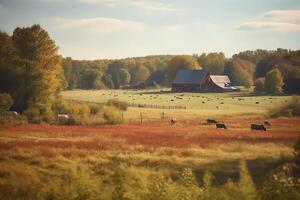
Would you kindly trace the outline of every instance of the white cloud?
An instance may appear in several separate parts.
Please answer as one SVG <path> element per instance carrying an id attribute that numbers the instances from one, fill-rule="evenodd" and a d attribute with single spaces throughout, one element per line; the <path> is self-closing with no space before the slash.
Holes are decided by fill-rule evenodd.
<path id="1" fill-rule="evenodd" d="M 270 21 L 285 22 L 294 22 L 299 23 L 300 21 L 300 10 L 273 10 L 266 13 L 262 16 L 262 18 L 272 20 Z"/>
<path id="2" fill-rule="evenodd" d="M 300 31 L 300 10 L 274 10 L 267 12 L 260 16 L 255 20 L 244 23 L 238 26 L 237 29 L 242 30 L 265 30 L 286 31 Z"/>
<path id="3" fill-rule="evenodd" d="M 300 31 L 300 24 L 289 23 L 285 22 L 280 22 L 262 21 L 252 21 L 240 25 L 238 28 L 240 30 L 271 30 L 269 29 L 280 31 Z"/>
<path id="4" fill-rule="evenodd" d="M 45 21 L 51 24 L 57 28 L 57 29 L 68 30 L 73 30 L 71 29 L 78 30 L 87 31 L 89 32 L 101 34 L 106 34 L 114 32 L 127 30 L 128 31 L 143 31 L 145 27 L 145 25 L 141 23 L 133 21 L 116 19 L 115 18 L 97 17 L 96 18 L 76 19 L 60 18 L 46 19 Z"/>
<path id="5" fill-rule="evenodd" d="M 169 11 L 182 11 L 183 9 L 176 8 L 175 6 L 169 3 L 164 2 L 161 0 L 37 0 L 35 1 L 52 2 L 64 2 L 68 1 L 73 2 L 75 1 L 88 4 L 95 4 L 104 5 L 109 7 L 126 6 L 137 7 L 145 10 L 160 11 L 164 11 L 162 12 Z"/>

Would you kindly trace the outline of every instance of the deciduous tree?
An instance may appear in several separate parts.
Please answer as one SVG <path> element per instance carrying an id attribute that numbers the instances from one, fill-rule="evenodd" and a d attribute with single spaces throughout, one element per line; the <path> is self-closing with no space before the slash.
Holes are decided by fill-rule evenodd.
<path id="1" fill-rule="evenodd" d="M 266 77 L 265 86 L 266 91 L 271 94 L 278 94 L 282 93 L 283 79 L 280 71 L 276 68 L 267 73 Z"/>
<path id="2" fill-rule="evenodd" d="M 23 110 L 29 106 L 40 107 L 50 107 L 53 101 L 61 88 L 63 70 L 61 60 L 61 58 L 57 52 L 58 48 L 55 43 L 50 37 L 47 32 L 38 25 L 32 25 L 34 26 L 23 28 L 17 28 L 14 30 L 12 38 L 18 50 L 21 59 L 20 68 L 20 72 L 21 76 L 16 81 L 20 81 L 22 86 L 18 88 L 17 95 L 18 102 L 16 102 L 19 109 Z"/>
<path id="3" fill-rule="evenodd" d="M 194 57 L 185 55 L 181 55 L 183 56 L 176 56 L 170 60 L 170 61 L 166 69 L 166 74 L 167 84 L 168 82 L 169 86 L 175 77 L 177 72 L 181 69 L 200 69 L 200 67 L 197 61 Z"/>

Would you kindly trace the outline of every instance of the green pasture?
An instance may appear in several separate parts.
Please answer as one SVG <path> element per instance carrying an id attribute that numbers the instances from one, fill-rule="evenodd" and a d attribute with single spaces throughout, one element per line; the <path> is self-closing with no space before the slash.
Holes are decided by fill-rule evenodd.
<path id="1" fill-rule="evenodd" d="M 193 118 L 205 116 L 226 116 L 237 115 L 241 117 L 244 116 L 255 116 L 255 117 L 264 115 L 271 109 L 287 102 L 292 96 L 256 96 L 249 92 L 216 93 L 171 93 L 169 89 L 159 90 L 79 90 L 65 91 L 61 94 L 63 99 L 102 103 L 107 101 L 110 99 L 118 99 L 134 105 L 134 108 L 129 109 L 126 114 L 128 118 L 132 117 L 137 118 L 142 111 L 147 116 L 156 118 L 160 116 L 163 111 L 170 115 L 177 116 L 184 116 L 187 118 Z M 165 107 L 172 106 L 179 106 L 186 107 L 186 109 L 169 109 L 165 108 L 157 109 L 148 109 L 150 105 L 165 106 Z M 147 106 L 146 108 L 138 107 L 138 105 Z"/>

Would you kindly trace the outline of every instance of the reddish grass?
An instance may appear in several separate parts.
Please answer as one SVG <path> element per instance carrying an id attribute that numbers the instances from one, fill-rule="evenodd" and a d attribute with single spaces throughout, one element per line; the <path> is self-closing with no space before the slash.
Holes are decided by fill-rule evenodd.
<path id="1" fill-rule="evenodd" d="M 37 136 L 38 140 L 29 139 L 7 140 L 0 140 L 0 150 L 19 148 L 31 148 L 35 147 L 40 148 L 48 147 L 52 148 L 67 149 L 71 148 L 93 150 L 105 150 L 111 147 L 117 146 L 123 148 L 130 146 L 139 145 L 154 147 L 168 146 L 171 147 L 186 147 L 193 145 L 204 147 L 214 144 L 228 143 L 238 141 L 253 143 L 271 142 L 273 143 L 292 144 L 296 138 L 300 137 L 300 131 L 296 130 L 282 130 L 284 127 L 291 126 L 298 128 L 300 127 L 300 120 L 296 119 L 282 119 L 270 120 L 272 128 L 266 132 L 258 131 L 250 131 L 248 128 L 253 121 L 247 120 L 223 120 L 231 127 L 235 127 L 228 130 L 218 130 L 211 126 L 184 126 L 181 124 L 173 126 L 169 125 L 146 123 L 142 125 L 138 124 L 109 125 L 101 126 L 58 126 L 36 125 L 0 126 L 0 133 L 11 134 L 17 134 L 21 137 L 28 134 Z M 39 138 L 40 134 L 45 137 Z M 277 129 L 279 127 L 281 130 Z"/>

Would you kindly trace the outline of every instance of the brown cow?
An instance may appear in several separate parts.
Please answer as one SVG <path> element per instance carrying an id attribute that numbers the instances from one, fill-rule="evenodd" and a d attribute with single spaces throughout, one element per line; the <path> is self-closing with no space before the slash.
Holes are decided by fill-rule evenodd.
<path id="1" fill-rule="evenodd" d="M 271 126 L 271 124 L 267 121 L 265 121 L 264 124 L 266 126 Z"/>

